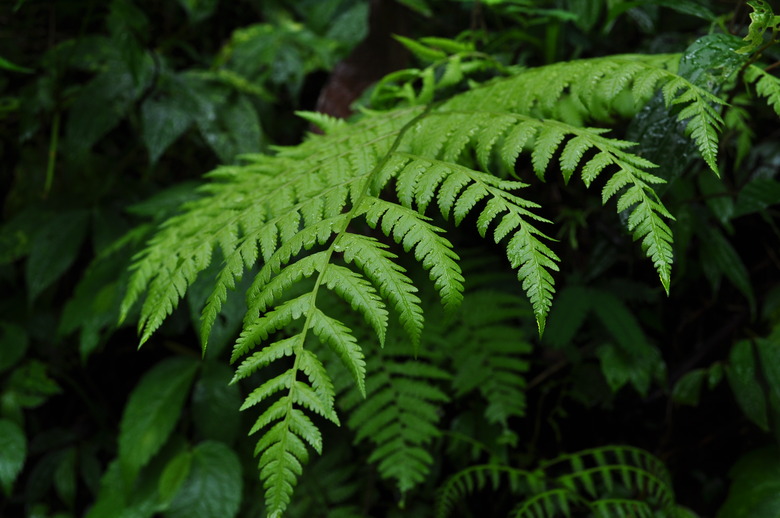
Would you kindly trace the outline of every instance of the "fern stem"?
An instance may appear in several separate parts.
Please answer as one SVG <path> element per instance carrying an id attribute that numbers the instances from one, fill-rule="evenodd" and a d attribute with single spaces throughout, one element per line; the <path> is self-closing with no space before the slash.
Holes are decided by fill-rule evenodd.
<path id="1" fill-rule="evenodd" d="M 395 140 L 386 154 L 374 167 L 366 177 L 361 191 L 358 197 L 354 200 L 341 229 L 326 251 L 323 266 L 319 271 L 310 294 L 310 305 L 298 341 L 293 348 L 294 362 L 290 370 L 292 371 L 290 388 L 288 390 L 285 411 L 285 417 L 283 421 L 283 437 L 290 433 L 290 415 L 292 415 L 295 385 L 294 381 L 300 368 L 300 363 L 308 332 L 312 327 L 312 320 L 317 309 L 316 302 L 319 290 L 325 280 L 328 266 L 340 240 L 345 234 L 350 223 L 357 215 L 362 201 L 368 194 L 371 183 L 371 177 L 380 171 L 387 163 L 393 153 L 398 147 L 405 133 L 427 114 L 428 108 L 406 123 L 397 133 Z"/>
<path id="2" fill-rule="evenodd" d="M 58 145 L 59 132 L 61 116 L 60 112 L 56 111 L 54 115 L 52 126 L 46 173 L 43 195 L 45 199 L 48 195 L 52 186 L 56 160 Z"/>

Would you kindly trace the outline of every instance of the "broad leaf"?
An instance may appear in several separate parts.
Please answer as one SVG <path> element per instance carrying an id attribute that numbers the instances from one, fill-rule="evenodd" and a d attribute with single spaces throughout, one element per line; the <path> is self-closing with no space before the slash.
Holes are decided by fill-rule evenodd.
<path id="1" fill-rule="evenodd" d="M 775 446 L 752 451 L 741 458 L 731 470 L 730 477 L 733 481 L 726 501 L 718 513 L 717 518 L 764 518 L 780 516 L 780 453 Z"/>
<path id="2" fill-rule="evenodd" d="M 188 477 L 191 469 L 193 455 L 192 452 L 184 450 L 169 461 L 161 475 L 158 485 L 158 489 L 160 505 L 160 509 L 167 509 L 173 499 L 177 494 L 182 485 Z"/>
<path id="3" fill-rule="evenodd" d="M 241 395 L 237 385 L 229 385 L 233 375 L 232 369 L 220 363 L 209 361 L 204 364 L 201 375 L 194 387 L 192 401 L 193 419 L 197 430 L 203 438 L 218 440 L 231 445 L 235 440 L 239 431 L 240 423 L 240 415 L 238 410 L 241 406 Z"/>
<path id="4" fill-rule="evenodd" d="M 27 442 L 23 430 L 15 423 L 9 420 L 4 419 L 0 419 L 0 483 L 6 495 L 10 496 L 13 485 L 23 466 L 27 455 Z"/>
<path id="5" fill-rule="evenodd" d="M 170 94 L 147 98 L 141 108 L 141 115 L 143 139 L 149 154 L 149 159 L 152 164 L 156 163 L 165 150 L 189 128 L 194 123 L 193 102 L 189 100 L 179 93 L 171 92 Z"/>
<path id="6" fill-rule="evenodd" d="M 763 390 L 758 381 L 758 374 L 753 347 L 750 341 L 742 340 L 732 347 L 729 364 L 727 368 L 727 376 L 737 402 L 747 417 L 765 431 L 769 431 L 769 421 L 767 411 L 767 401 Z"/>
<path id="7" fill-rule="evenodd" d="M 220 0 L 178 0 L 179 4 L 183 7 L 192 23 L 197 23 L 206 19 L 211 16 L 217 7 Z"/>
<path id="8" fill-rule="evenodd" d="M 38 228 L 32 239 L 29 256 L 26 268 L 26 277 L 29 293 L 29 297 L 32 301 L 45 289 L 55 281 L 72 265 L 76 258 L 87 231 L 88 213 L 84 211 L 61 212 Z"/>
<path id="9" fill-rule="evenodd" d="M 124 411 L 120 425 L 119 444 L 119 460 L 124 474 L 130 481 L 134 478 L 140 468 L 146 465 L 153 455 L 157 453 L 169 436 L 179 419 L 183 404 L 189 393 L 189 389 L 199 363 L 192 358 L 169 358 L 161 362 L 147 372 L 132 392 Z"/>
<path id="10" fill-rule="evenodd" d="M 169 510 L 165 514 L 165 518 L 233 518 L 238 511 L 243 490 L 241 465 L 234 451 L 220 442 L 207 441 L 197 446 L 192 452 L 189 474 L 171 503 Z"/>

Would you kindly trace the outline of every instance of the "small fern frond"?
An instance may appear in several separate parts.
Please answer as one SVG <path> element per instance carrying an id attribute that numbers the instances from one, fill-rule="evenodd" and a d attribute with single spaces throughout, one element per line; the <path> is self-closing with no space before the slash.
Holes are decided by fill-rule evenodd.
<path id="1" fill-rule="evenodd" d="M 677 120 L 682 122 L 687 120 L 686 134 L 690 136 L 697 145 L 700 153 L 713 172 L 719 174 L 717 162 L 718 140 L 718 134 L 724 122 L 716 108 L 727 104 L 717 96 L 681 77 L 677 76 L 664 84 L 662 91 L 667 106 L 679 105 L 683 107 L 677 116 Z"/>
<path id="2" fill-rule="evenodd" d="M 345 395 L 341 401 L 345 409 L 351 413 L 347 424 L 356 432 L 356 443 L 369 439 L 374 445 L 368 461 L 376 464 L 381 478 L 395 480 L 399 490 L 403 495 L 424 481 L 433 462 L 433 457 L 429 451 L 432 441 L 441 434 L 437 426 L 440 416 L 440 406 L 448 401 L 448 396 L 436 385 L 450 376 L 447 372 L 419 357 L 413 358 L 411 354 L 412 350 L 405 344 L 389 341 L 382 354 L 374 354 L 367 362 L 366 392 L 364 400 L 355 393 Z"/>
<path id="3" fill-rule="evenodd" d="M 780 78 L 768 73 L 756 65 L 751 65 L 745 70 L 744 78 L 746 83 L 754 85 L 758 96 L 765 98 L 767 102 L 774 110 L 777 115 L 780 116 Z"/>
<path id="4" fill-rule="evenodd" d="M 456 370 L 453 385 L 458 397 L 478 389 L 486 404 L 484 414 L 487 421 L 501 426 L 505 433 L 510 433 L 509 418 L 525 416 L 525 375 L 529 368 L 529 362 L 523 358 L 531 352 L 531 345 L 524 340 L 522 333 L 512 321 L 527 311 L 527 303 L 516 295 L 489 290 L 482 290 L 468 294 L 456 326 L 438 333 L 438 346 L 450 352 Z"/>

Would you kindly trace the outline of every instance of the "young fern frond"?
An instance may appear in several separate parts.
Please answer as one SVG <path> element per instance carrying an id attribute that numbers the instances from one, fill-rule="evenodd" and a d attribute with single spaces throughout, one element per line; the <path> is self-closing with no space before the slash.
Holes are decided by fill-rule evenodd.
<path id="1" fill-rule="evenodd" d="M 584 121 L 606 120 L 626 110 L 617 98 L 629 95 L 634 112 L 661 87 L 668 103 L 679 105 L 706 160 L 714 162 L 718 121 L 715 98 L 674 74 L 676 56 L 621 56 L 564 63 L 522 72 L 433 105 L 374 114 L 351 126 L 311 116 L 328 127 L 328 135 L 311 137 L 298 146 L 277 149 L 275 156 L 248 156 L 246 165 L 218 168 L 201 198 L 182 207 L 181 213 L 169 219 L 136 258 L 121 312 L 123 319 L 145 292 L 138 325 L 143 344 L 175 308 L 218 247 L 223 262 L 202 312 L 201 339 L 203 347 L 228 295 L 245 271 L 260 266 L 249 289 L 243 329 L 233 351 L 237 382 L 257 372 L 284 372 L 264 381 L 249 396 L 243 408 L 259 405 L 263 409 L 251 432 L 262 432 L 257 448 L 269 515 L 280 515 L 287 505 L 310 448 L 320 452 L 322 439 L 311 413 L 337 423 L 332 378 L 315 352 L 319 343 L 332 351 L 350 374 L 358 393 L 370 392 L 365 375 L 375 355 L 365 353 L 366 344 L 321 299 L 329 291 L 362 317 L 382 344 L 395 317 L 415 347 L 422 341 L 423 314 L 416 285 L 399 264 L 398 249 L 413 257 L 428 274 L 444 307 L 451 312 L 461 303 L 464 290 L 459 258 L 445 230 L 424 213 L 434 204 L 443 218 L 459 225 L 472 214 L 479 234 L 502 246 L 533 309 L 540 334 L 543 330 L 555 290 L 553 276 L 560 260 L 537 225 L 550 222 L 533 212 L 539 205 L 516 194 L 527 184 L 501 177 L 519 170 L 517 158 L 526 153 L 537 176 L 543 180 L 551 169 L 560 169 L 565 183 L 578 173 L 587 187 L 600 175 L 609 175 L 602 190 L 603 203 L 617 197 L 617 211 L 628 213 L 628 227 L 652 261 L 665 288 L 669 289 L 672 259 L 672 235 L 664 219 L 671 218 L 651 187 L 663 180 L 649 172 L 655 165 L 626 150 L 634 144 L 604 136 L 606 129 L 576 126 L 559 120 L 558 101 L 566 97 Z M 414 468 L 401 472 L 384 471 L 406 489 L 418 482 L 431 462 L 413 448 Z M 388 439 L 374 456 L 390 470 L 396 443 Z M 501 406 L 490 418 L 500 423 L 522 411 L 521 407 Z M 410 401 L 441 401 L 439 395 L 421 393 L 408 384 Z M 522 365 L 507 371 L 514 381 L 521 379 Z M 508 349 L 495 350 L 500 355 L 512 354 Z"/>

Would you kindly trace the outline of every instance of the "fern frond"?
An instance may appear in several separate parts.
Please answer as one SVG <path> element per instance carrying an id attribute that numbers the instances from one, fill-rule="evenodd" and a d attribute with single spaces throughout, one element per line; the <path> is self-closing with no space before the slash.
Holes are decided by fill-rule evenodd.
<path id="1" fill-rule="evenodd" d="M 504 293 L 491 289 L 479 289 L 468 292 L 463 306 L 459 311 L 456 318 L 450 321 L 434 316 L 430 341 L 431 345 L 451 356 L 455 370 L 452 382 L 457 397 L 476 391 L 484 398 L 485 406 L 484 416 L 487 421 L 501 426 L 505 433 L 511 433 L 508 420 L 513 417 L 525 416 L 525 375 L 530 366 L 524 358 L 532 349 L 514 323 L 518 316 L 527 313 L 527 302 L 515 294 Z"/>
<path id="2" fill-rule="evenodd" d="M 518 504 L 511 515 L 518 518 L 545 518 L 578 516 L 581 511 L 590 510 L 594 516 L 612 517 L 617 516 L 656 516 L 659 510 L 663 516 L 677 516 L 680 508 L 675 505 L 668 474 L 660 461 L 645 451 L 630 447 L 608 446 L 561 456 L 543 464 L 535 471 L 526 471 L 504 466 L 488 465 L 470 467 L 451 477 L 441 488 L 437 504 L 437 517 L 445 518 L 459 500 L 492 482 L 493 489 L 497 490 L 503 474 L 507 476 L 512 493 L 524 493 L 530 496 Z"/>
<path id="3" fill-rule="evenodd" d="M 381 478 L 395 480 L 399 491 L 404 494 L 425 480 L 434 458 L 428 451 L 433 440 L 441 434 L 437 426 L 442 403 L 448 402 L 448 398 L 436 383 L 449 378 L 448 373 L 430 363 L 411 357 L 411 348 L 398 343 L 388 343 L 381 355 L 376 354 L 367 361 L 366 391 L 365 400 L 348 393 L 341 402 L 351 414 L 347 425 L 356 431 L 356 443 L 369 439 L 374 445 L 368 461 L 376 464 Z"/>
<path id="4" fill-rule="evenodd" d="M 567 472 L 554 478 L 554 484 L 565 488 L 586 498 L 592 502 L 610 499 L 610 495 L 621 494 L 627 491 L 635 495 L 637 500 L 649 503 L 658 508 L 669 509 L 674 508 L 674 497 L 669 476 L 663 464 L 657 458 L 642 450 L 629 447 L 603 447 L 561 456 L 539 467 L 548 473 L 563 469 Z"/>
<path id="5" fill-rule="evenodd" d="M 777 115 L 780 116 L 780 78 L 766 72 L 756 65 L 751 65 L 745 70 L 744 78 L 747 84 L 754 84 L 756 92 L 759 96 L 765 98 L 767 102 L 774 110 Z"/>
<path id="6" fill-rule="evenodd" d="M 244 406 L 263 409 L 252 431 L 262 432 L 257 451 L 270 514 L 283 512 L 310 448 L 318 452 L 322 442 L 312 412 L 336 423 L 332 380 L 314 351 L 319 344 L 333 352 L 349 372 L 358 398 L 378 356 L 367 355 L 358 325 L 350 327 L 320 300 L 330 292 L 363 318 L 381 344 L 391 328 L 389 321 L 393 312 L 415 347 L 420 343 L 424 317 L 416 287 L 384 241 L 394 240 L 426 270 L 446 310 L 454 311 L 463 300 L 463 280 L 458 255 L 445 230 L 424 213 L 432 206 L 457 225 L 473 217 L 478 233 L 501 245 L 535 313 L 539 333 L 543 332 L 555 289 L 553 275 L 560 261 L 537 224 L 550 222 L 534 213 L 538 205 L 516 194 L 527 185 L 492 173 L 515 173 L 522 155 L 527 156 L 536 175 L 543 179 L 559 165 L 565 183 L 578 173 L 587 187 L 601 175 L 609 175 L 601 193 L 603 202 L 617 197 L 617 211 L 628 213 L 628 228 L 653 263 L 668 291 L 672 260 L 671 233 L 664 219 L 671 218 L 652 188 L 662 180 L 649 172 L 655 165 L 627 151 L 634 144 L 604 136 L 606 130 L 561 123 L 563 103 L 574 120 L 599 121 L 623 114 L 626 95 L 637 110 L 661 87 L 670 106 L 677 106 L 706 161 L 714 166 L 719 124 L 718 99 L 675 75 L 677 55 L 596 58 L 542 67 L 477 88 L 436 105 L 376 113 L 351 126 L 311 116 L 330 128 L 326 136 L 313 135 L 300 145 L 275 149 L 275 156 L 248 156 L 246 165 L 218 168 L 201 198 L 182 207 L 181 213 L 166 222 L 134 261 L 133 272 L 122 308 L 123 317 L 144 297 L 138 326 L 143 344 L 162 323 L 219 249 L 223 262 L 202 312 L 201 337 L 204 345 L 228 295 L 246 271 L 257 269 L 247 294 L 247 313 L 231 359 L 239 364 L 234 382 L 273 370 L 273 376 L 260 382 Z M 446 398 L 426 380 L 440 379 L 445 373 L 427 370 L 423 361 L 387 361 L 379 390 L 366 382 L 366 412 L 389 426 L 371 437 L 378 445 L 373 456 L 385 476 L 396 479 L 404 491 L 416 485 L 432 463 L 424 447 L 436 436 L 435 415 L 430 415 Z M 521 385 L 525 363 L 509 360 L 486 366 L 499 374 L 490 397 L 505 393 L 504 401 L 491 410 L 488 419 L 501 424 L 523 412 L 522 404 L 507 387 Z M 508 359 L 521 350 L 515 345 L 495 346 L 496 357 Z M 509 342 L 499 323 L 486 341 Z M 360 433 L 373 429 L 356 409 Z M 399 428 L 399 407 L 409 423 Z M 389 406 L 388 393 L 402 406 Z"/>
<path id="7" fill-rule="evenodd" d="M 717 159 L 718 143 L 718 134 L 724 122 L 720 115 L 714 106 L 722 106 L 727 104 L 717 96 L 679 76 L 677 76 L 664 84 L 662 91 L 667 106 L 679 105 L 684 107 L 677 115 L 677 121 L 687 121 L 686 134 L 690 136 L 697 145 L 700 153 L 713 172 L 718 173 Z"/>

